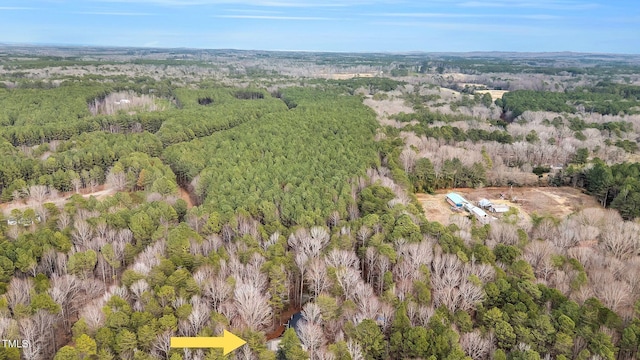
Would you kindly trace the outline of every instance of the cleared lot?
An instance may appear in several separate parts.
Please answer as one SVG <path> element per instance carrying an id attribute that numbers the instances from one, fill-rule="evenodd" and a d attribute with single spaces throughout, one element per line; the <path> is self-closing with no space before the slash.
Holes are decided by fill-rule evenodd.
<path id="1" fill-rule="evenodd" d="M 439 190 L 435 195 L 421 194 L 416 195 L 423 207 L 428 220 L 449 224 L 451 216 L 456 214 L 445 200 L 445 193 L 456 192 L 474 203 L 483 198 L 487 199 L 497 204 L 506 204 L 512 207 L 516 207 L 520 212 L 530 215 L 534 213 L 540 215 L 550 215 L 557 218 L 561 218 L 585 208 L 601 207 L 593 197 L 583 193 L 578 189 L 570 187 L 529 187 L 513 188 L 505 187 L 473 188 L 448 189 Z M 502 193 L 505 199 L 500 199 Z"/>

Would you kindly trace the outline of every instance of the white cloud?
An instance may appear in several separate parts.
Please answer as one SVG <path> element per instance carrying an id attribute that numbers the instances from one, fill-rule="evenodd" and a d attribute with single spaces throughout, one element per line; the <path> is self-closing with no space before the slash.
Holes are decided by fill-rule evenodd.
<path id="1" fill-rule="evenodd" d="M 30 10 L 36 10 L 36 8 L 28 7 L 20 7 L 4 6 L 0 6 L 0 11 L 11 11 Z"/>
<path id="2" fill-rule="evenodd" d="M 598 4 L 578 1 L 563 0 L 542 0 L 538 1 L 522 0 L 513 0 L 509 1 L 501 0 L 479 1 L 475 1 L 466 1 L 456 4 L 461 7 L 480 8 L 532 8 L 541 9 L 564 10 L 579 10 L 590 9 L 598 7 Z"/>
<path id="3" fill-rule="evenodd" d="M 522 15 L 516 14 L 494 14 L 450 13 L 374 13 L 364 14 L 362 15 L 373 17 L 400 18 L 432 18 L 436 19 L 441 18 L 504 18 L 519 19 L 542 20 L 553 20 L 562 19 L 563 17 L 555 15 L 541 14 Z"/>
<path id="4" fill-rule="evenodd" d="M 91 0 L 97 2 L 126 3 L 130 3 L 149 4 L 161 6 L 186 6 L 209 5 L 243 5 L 265 7 L 307 8 L 328 7 L 346 7 L 373 4 L 394 3 L 396 0 L 350 0 L 348 1 L 340 0 L 284 0 L 197 0 Z"/>
<path id="5" fill-rule="evenodd" d="M 282 12 L 283 11 L 269 10 L 248 9 L 237 9 L 233 8 L 231 9 L 225 9 L 226 11 L 236 13 L 260 14 L 281 14 Z"/>
<path id="6" fill-rule="evenodd" d="M 93 15 L 115 16 L 154 16 L 158 14 L 150 13 L 128 12 L 119 12 L 99 11 L 82 11 L 78 12 L 74 12 L 74 14 Z"/>
<path id="7" fill-rule="evenodd" d="M 431 22 L 409 21 L 397 22 L 399 21 L 381 21 L 379 22 L 372 22 L 370 25 L 396 27 L 411 27 L 437 30 L 460 31 L 478 33 L 494 33 L 498 32 L 505 33 L 513 33 L 530 34 L 535 31 L 537 35 L 541 35 L 544 29 L 533 26 L 515 25 L 486 24 L 459 22 Z"/>
<path id="8" fill-rule="evenodd" d="M 296 16 L 286 16 L 264 15 L 218 15 L 212 17 L 219 18 L 242 19 L 274 20 L 287 20 L 310 21 L 322 21 L 337 20 L 332 18 L 322 17 L 318 17 Z"/>

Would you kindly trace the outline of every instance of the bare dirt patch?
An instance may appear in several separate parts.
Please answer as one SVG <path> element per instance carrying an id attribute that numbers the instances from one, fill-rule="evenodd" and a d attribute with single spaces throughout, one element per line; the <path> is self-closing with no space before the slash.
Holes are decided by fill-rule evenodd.
<path id="1" fill-rule="evenodd" d="M 505 204 L 518 209 L 520 213 L 530 215 L 534 213 L 541 216 L 549 215 L 558 218 L 563 218 L 573 213 L 586 208 L 601 207 L 595 199 L 575 188 L 569 187 L 523 187 L 517 188 L 498 187 L 472 189 L 466 188 L 439 190 L 435 195 L 423 194 L 416 194 L 417 198 L 423 206 L 427 220 L 436 221 L 449 225 L 451 216 L 456 214 L 445 200 L 445 195 L 450 192 L 456 192 L 474 203 L 481 199 L 485 198 L 496 204 Z M 500 199 L 502 193 L 506 199 Z"/>
<path id="2" fill-rule="evenodd" d="M 452 211 L 450 206 L 445 199 L 445 194 L 436 194 L 432 195 L 419 193 L 416 196 L 419 202 L 422 204 L 426 218 L 430 221 L 435 221 L 445 225 L 452 223 L 451 218 L 457 216 L 465 216 L 466 213 Z"/>
<path id="3" fill-rule="evenodd" d="M 191 195 L 187 190 L 182 187 L 179 187 L 180 198 L 184 200 L 187 204 L 187 209 L 194 207 L 194 200 L 193 200 Z"/>

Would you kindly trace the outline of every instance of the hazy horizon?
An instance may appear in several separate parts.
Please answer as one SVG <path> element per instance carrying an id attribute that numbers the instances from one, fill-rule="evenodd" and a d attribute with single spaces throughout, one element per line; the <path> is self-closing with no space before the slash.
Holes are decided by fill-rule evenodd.
<path id="1" fill-rule="evenodd" d="M 271 49 L 249 48 L 221 48 L 199 47 L 172 47 L 168 46 L 164 47 L 158 46 L 154 47 L 146 46 L 97 45 L 89 44 L 59 43 L 27 43 L 0 41 L 0 46 L 15 47 L 54 48 L 84 48 L 107 49 L 167 50 L 188 51 L 192 50 L 209 51 L 274 52 L 289 52 L 341 54 L 377 54 L 402 55 L 423 54 L 446 55 L 471 55 L 478 54 L 482 55 L 487 54 L 507 55 L 511 54 L 518 55 L 539 55 L 556 54 L 560 55 L 564 54 L 571 55 L 611 55 L 640 57 L 640 52 L 636 53 L 606 52 L 587 52 L 564 50 L 566 51 L 520 51 L 498 50 L 480 50 L 458 51 L 439 51 L 417 50 L 395 51 L 390 50 L 374 51 L 365 51 L 314 50 L 294 49 Z"/>
<path id="2" fill-rule="evenodd" d="M 118 0 L 64 1 L 38 0 L 28 1 L 7 0 L 0 8 L 0 42 L 16 44 L 79 46 L 174 48 L 333 52 L 380 52 L 395 53 L 418 52 L 566 52 L 613 54 L 638 54 L 640 50 L 640 4 L 630 1 L 606 2 L 602 0 L 583 1 L 569 0 L 497 0 L 481 1 L 459 0 L 434 0 L 425 2 L 388 0 L 315 1 L 265 0 Z"/>

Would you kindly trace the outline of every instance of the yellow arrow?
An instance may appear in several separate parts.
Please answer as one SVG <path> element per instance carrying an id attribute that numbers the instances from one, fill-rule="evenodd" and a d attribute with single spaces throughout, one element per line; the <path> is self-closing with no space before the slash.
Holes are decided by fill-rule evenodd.
<path id="1" fill-rule="evenodd" d="M 170 348 L 223 348 L 223 354 L 226 355 L 243 345 L 247 342 L 224 329 L 223 337 L 171 337 L 170 342 Z"/>

